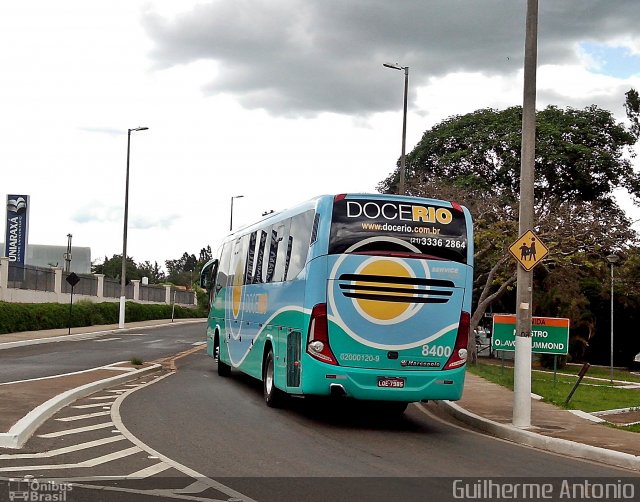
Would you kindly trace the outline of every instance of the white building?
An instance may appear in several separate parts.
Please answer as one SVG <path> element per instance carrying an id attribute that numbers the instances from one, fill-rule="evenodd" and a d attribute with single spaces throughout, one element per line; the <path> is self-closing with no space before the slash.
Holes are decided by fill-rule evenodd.
<path id="1" fill-rule="evenodd" d="M 46 267 L 56 266 L 65 269 L 65 255 L 67 251 L 67 246 L 44 245 L 32 244 L 27 244 L 25 264 L 33 266 Z M 72 246 L 72 254 L 70 266 L 70 271 L 80 274 L 87 274 L 91 273 L 91 247 L 84 247 Z M 5 243 L 0 243 L 0 256 L 4 256 Z"/>

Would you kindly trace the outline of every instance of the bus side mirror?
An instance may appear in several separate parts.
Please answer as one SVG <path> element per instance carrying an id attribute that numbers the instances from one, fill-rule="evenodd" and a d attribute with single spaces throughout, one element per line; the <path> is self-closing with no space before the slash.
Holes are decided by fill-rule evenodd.
<path id="1" fill-rule="evenodd" d="M 200 287 L 208 291 L 211 291 L 215 277 L 214 271 L 217 271 L 218 261 L 217 259 L 213 259 L 206 263 L 202 269 L 200 276 Z"/>

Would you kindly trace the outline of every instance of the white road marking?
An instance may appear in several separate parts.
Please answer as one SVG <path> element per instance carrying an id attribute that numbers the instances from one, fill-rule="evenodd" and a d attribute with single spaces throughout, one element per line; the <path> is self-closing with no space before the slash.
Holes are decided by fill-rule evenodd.
<path id="1" fill-rule="evenodd" d="M 112 419 L 116 426 L 125 437 L 131 442 L 149 454 L 157 457 L 167 464 L 190 477 L 195 479 L 209 487 L 221 492 L 230 497 L 245 502 L 256 502 L 255 500 L 219 482 L 207 477 L 200 473 L 160 453 L 144 443 L 130 432 L 123 423 L 119 411 L 121 405 L 125 398 L 131 394 L 145 387 L 147 387 L 142 385 L 134 389 L 129 390 L 126 394 L 120 395 L 114 404 L 111 413 Z M 146 385 L 156 383 L 169 376 L 173 375 L 173 371 L 157 378 Z"/>
<path id="2" fill-rule="evenodd" d="M 102 402 L 90 404 L 82 405 L 76 405 L 72 406 L 72 408 L 79 409 L 86 409 L 91 408 L 104 407 L 104 405 L 109 403 Z M 110 396 L 113 397 L 115 396 Z"/>
<path id="3" fill-rule="evenodd" d="M 110 420 L 109 422 L 88 426 L 66 430 L 40 435 L 37 437 L 46 438 L 53 438 L 79 433 L 110 427 L 114 425 Z"/>
<path id="4" fill-rule="evenodd" d="M 126 476 L 126 479 L 143 479 L 154 475 L 162 472 L 172 467 L 168 465 L 163 462 L 159 462 L 159 463 L 133 473 Z"/>
<path id="5" fill-rule="evenodd" d="M 92 441 L 69 446 L 45 452 L 37 453 L 15 454 L 10 454 L 0 455 L 0 460 L 23 459 L 27 459 L 48 458 L 53 457 L 71 452 L 77 451 L 107 444 L 126 439 L 123 435 L 118 436 L 114 436 Z"/>
<path id="6" fill-rule="evenodd" d="M 0 467 L 0 472 L 14 472 L 27 470 L 30 472 L 40 470 L 57 470 L 94 467 L 108 462 L 129 456 L 142 451 L 140 447 L 135 446 L 127 449 L 116 452 L 77 463 L 69 464 L 58 464 L 38 465 L 22 466 Z"/>
<path id="7" fill-rule="evenodd" d="M 91 400 L 114 400 L 116 396 L 110 395 L 107 396 L 103 396 L 95 397 L 88 398 Z"/>
<path id="8" fill-rule="evenodd" d="M 195 493 L 200 493 L 210 487 L 208 485 L 200 481 L 197 481 L 184 488 L 171 490 L 175 493 L 182 493 L 186 494 Z"/>
<path id="9" fill-rule="evenodd" d="M 104 342 L 113 341 L 117 340 L 121 340 L 123 338 L 119 337 L 111 337 L 113 338 L 108 338 L 96 340 L 93 341 L 97 343 Z"/>
<path id="10" fill-rule="evenodd" d="M 66 422 L 74 421 L 79 420 L 109 415 L 111 413 L 108 411 L 104 411 L 102 412 L 98 412 L 81 415 L 73 416 L 72 417 L 60 418 L 56 419 L 57 421 Z"/>

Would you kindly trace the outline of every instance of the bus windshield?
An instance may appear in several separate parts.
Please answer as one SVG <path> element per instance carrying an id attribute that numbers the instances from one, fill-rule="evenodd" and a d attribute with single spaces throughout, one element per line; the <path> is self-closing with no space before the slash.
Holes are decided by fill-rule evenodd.
<path id="1" fill-rule="evenodd" d="M 446 260 L 462 263 L 467 263 L 467 234 L 464 214 L 461 209 L 434 204 L 430 205 L 384 199 L 356 199 L 344 198 L 334 202 L 329 244 L 329 254 L 375 254 Z"/>

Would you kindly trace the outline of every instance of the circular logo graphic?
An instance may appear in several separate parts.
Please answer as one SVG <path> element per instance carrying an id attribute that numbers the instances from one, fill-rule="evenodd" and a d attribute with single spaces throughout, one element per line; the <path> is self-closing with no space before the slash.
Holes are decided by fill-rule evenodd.
<path id="1" fill-rule="evenodd" d="M 357 297 L 352 298 L 355 309 L 368 320 L 377 324 L 392 324 L 410 317 L 415 309 L 415 305 L 412 301 L 414 294 L 415 287 L 409 284 L 402 284 L 401 279 L 415 277 L 413 272 L 402 260 L 383 258 L 373 258 L 363 263 L 357 270 L 356 274 L 365 277 L 371 277 L 371 279 L 353 281 L 353 288 L 360 293 Z M 400 279 L 396 282 L 390 283 L 386 278 Z"/>
<path id="2" fill-rule="evenodd" d="M 242 295 L 244 275 L 244 260 L 238 260 L 236 264 L 234 276 L 232 286 L 232 309 L 234 318 L 237 318 L 240 312 L 242 300 Z"/>

